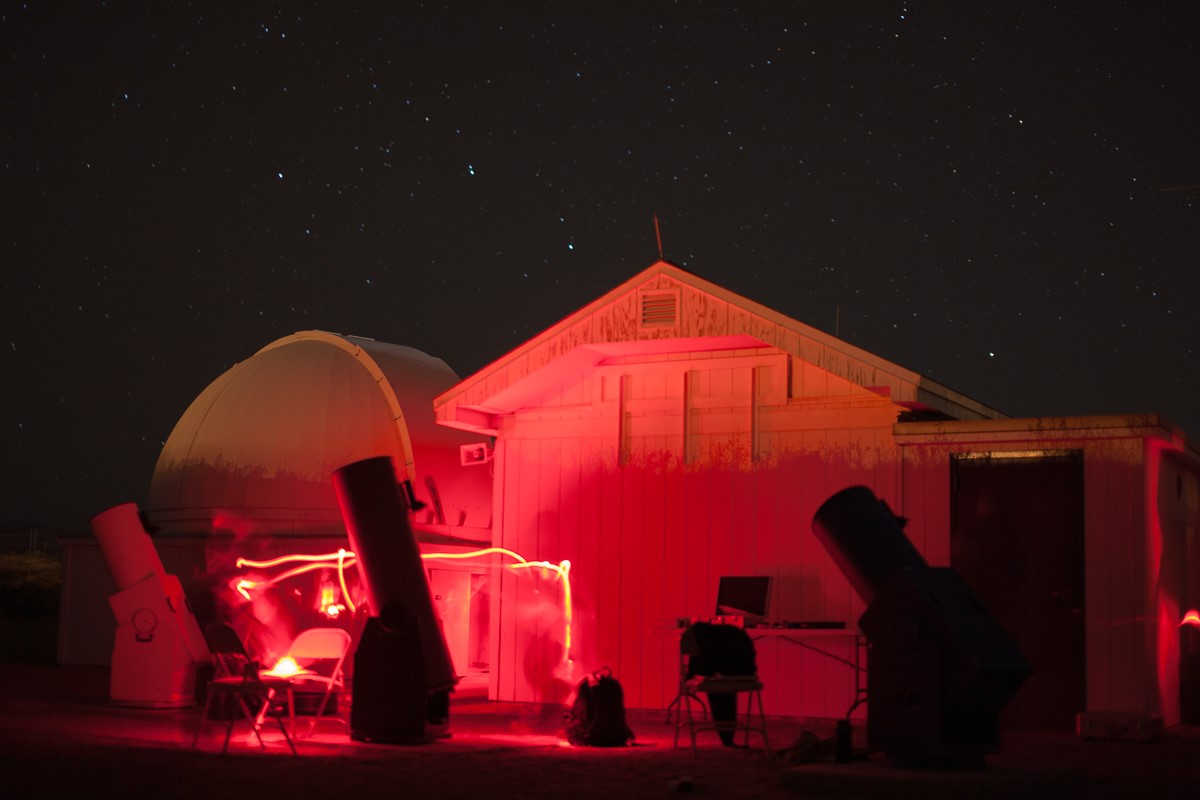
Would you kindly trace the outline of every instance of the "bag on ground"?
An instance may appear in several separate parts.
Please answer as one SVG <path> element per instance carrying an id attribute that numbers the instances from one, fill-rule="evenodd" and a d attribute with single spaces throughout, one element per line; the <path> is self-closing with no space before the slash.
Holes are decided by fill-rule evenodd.
<path id="1" fill-rule="evenodd" d="M 572 744 L 602 747 L 613 747 L 626 746 L 635 738 L 626 721 L 623 690 L 618 680 L 612 677 L 610 670 L 606 667 L 584 678 L 577 688 L 575 699 L 567 716 L 567 738 Z"/>

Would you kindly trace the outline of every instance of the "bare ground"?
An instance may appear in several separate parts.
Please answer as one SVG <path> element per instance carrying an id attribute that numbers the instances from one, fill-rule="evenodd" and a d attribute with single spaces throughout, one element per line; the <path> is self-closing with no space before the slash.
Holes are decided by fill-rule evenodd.
<path id="1" fill-rule="evenodd" d="M 198 709 L 142 710 L 116 707 L 107 702 L 106 670 L 0 663 L 0 765 L 4 798 L 106 796 L 196 798 L 287 797 L 588 798 L 717 797 L 932 797 L 1191 798 L 1200 779 L 1200 733 L 1191 728 L 1170 731 L 1163 741 L 1150 744 L 1081 741 L 1069 734 L 1011 734 L 985 769 L 963 773 L 899 770 L 872 758 L 838 766 L 825 760 L 804 766 L 787 766 L 788 749 L 804 730 L 823 738 L 833 733 L 830 720 L 768 719 L 772 750 L 723 748 L 712 733 L 702 736 L 697 755 L 687 746 L 673 747 L 674 726 L 666 724 L 663 711 L 632 710 L 628 716 L 638 739 L 634 747 L 611 749 L 569 747 L 561 738 L 561 708 L 487 701 L 477 695 L 459 697 L 451 707 L 451 738 L 413 747 L 352 742 L 343 726 L 328 722 L 299 743 L 300 758 L 292 757 L 278 732 L 268 735 L 264 751 L 240 728 L 227 755 L 220 754 L 222 726 L 208 726 L 196 750 L 190 746 L 200 716 Z"/>

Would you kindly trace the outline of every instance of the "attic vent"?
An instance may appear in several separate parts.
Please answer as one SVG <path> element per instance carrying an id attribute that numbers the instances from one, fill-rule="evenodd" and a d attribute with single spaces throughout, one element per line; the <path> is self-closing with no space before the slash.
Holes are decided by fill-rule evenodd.
<path id="1" fill-rule="evenodd" d="M 656 328 L 673 327 L 678 324 L 678 316 L 679 294 L 675 291 L 640 292 L 640 328 Z"/>

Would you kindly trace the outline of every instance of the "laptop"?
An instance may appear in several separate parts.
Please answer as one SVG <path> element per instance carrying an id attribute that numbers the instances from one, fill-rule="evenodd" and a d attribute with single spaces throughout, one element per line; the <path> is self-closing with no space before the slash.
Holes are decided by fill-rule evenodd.
<path id="1" fill-rule="evenodd" d="M 743 617 L 745 625 L 750 626 L 763 622 L 767 617 L 771 580 L 770 576 L 722 576 L 719 581 L 718 594 L 715 613 L 718 616 L 738 616 Z"/>

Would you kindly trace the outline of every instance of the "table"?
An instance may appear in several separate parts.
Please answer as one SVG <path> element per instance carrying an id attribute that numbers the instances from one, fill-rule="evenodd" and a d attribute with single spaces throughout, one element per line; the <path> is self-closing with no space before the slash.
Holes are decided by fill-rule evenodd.
<path id="1" fill-rule="evenodd" d="M 863 679 L 866 669 L 864 665 L 867 642 L 866 637 L 855 629 L 845 628 L 813 627 L 808 628 L 759 626 L 744 629 L 753 641 L 772 640 L 785 642 L 811 651 L 844 665 L 853 671 L 853 701 L 846 713 L 847 717 L 867 699 L 867 688 Z M 846 658 L 818 645 L 821 639 L 853 639 L 852 658 Z M 680 636 L 687 626 L 661 624 L 647 629 L 650 634 Z M 678 704 L 679 696 L 667 705 L 667 721 L 670 722 L 670 711 Z M 681 660 L 680 671 L 684 668 Z"/>
<path id="2" fill-rule="evenodd" d="M 855 630 L 844 628 L 815 628 L 754 627 L 746 629 L 752 640 L 774 639 L 787 642 L 819 654 L 849 667 L 853 671 L 854 700 L 846 715 L 849 716 L 866 698 L 866 688 L 863 684 L 862 677 L 866 670 L 862 663 L 867 644 L 866 637 Z M 810 641 L 823 638 L 854 638 L 853 659 L 848 659 L 820 647 Z"/>

